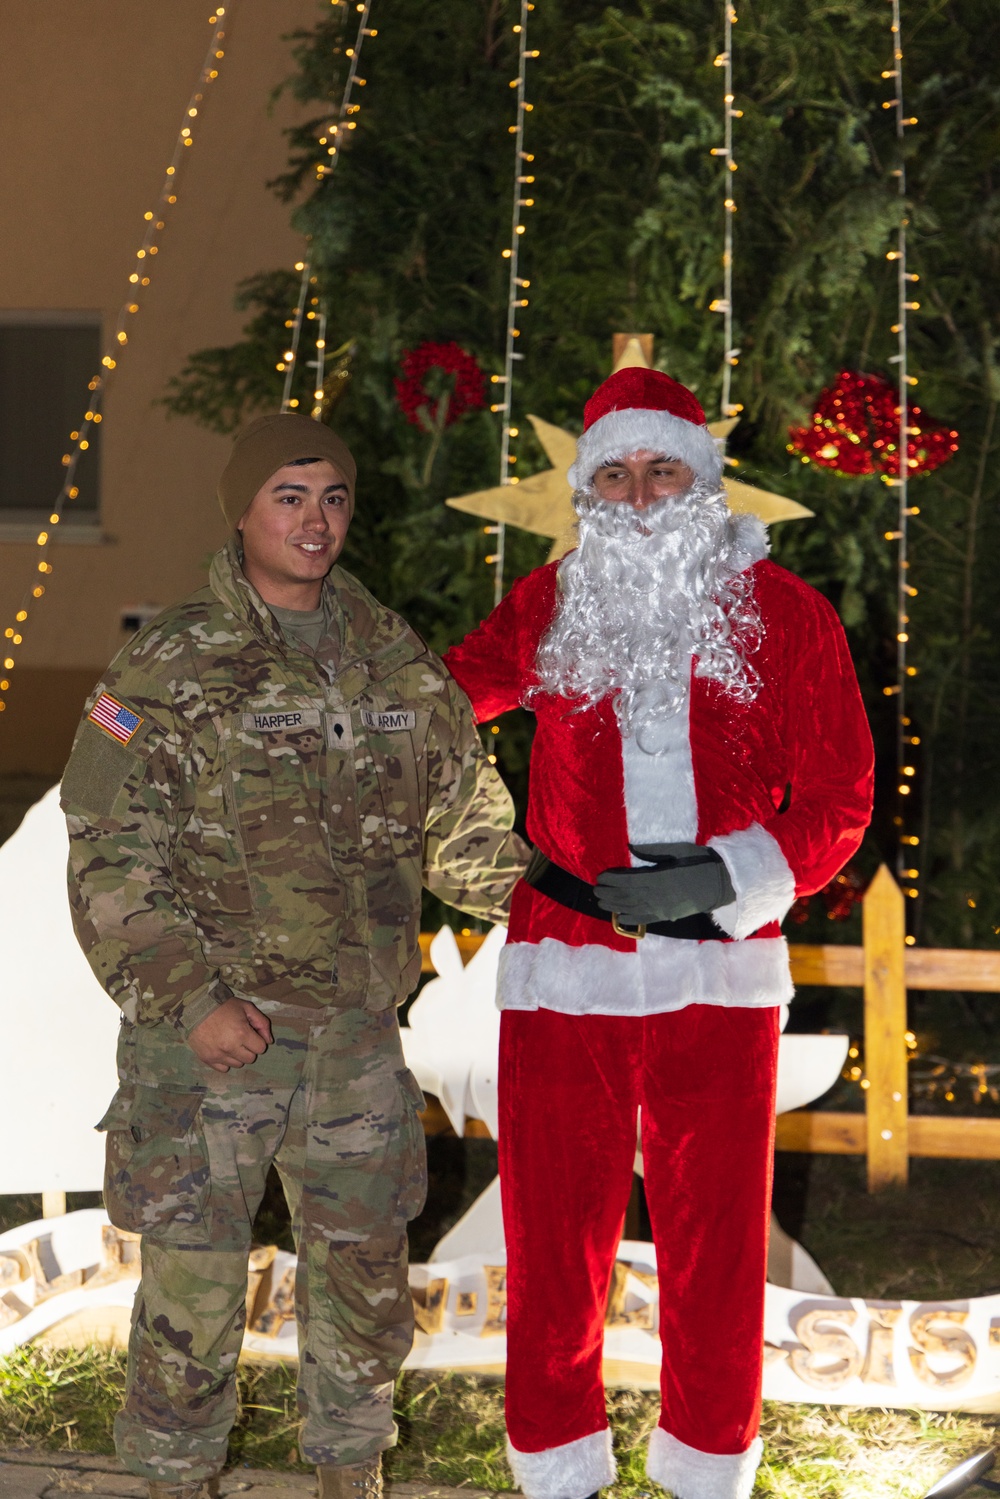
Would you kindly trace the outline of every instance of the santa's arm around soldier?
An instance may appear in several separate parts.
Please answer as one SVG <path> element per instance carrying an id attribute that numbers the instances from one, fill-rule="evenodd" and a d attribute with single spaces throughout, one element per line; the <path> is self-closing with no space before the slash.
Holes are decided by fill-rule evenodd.
<path id="1" fill-rule="evenodd" d="M 278 1168 L 292 1215 L 299 1265 L 296 1292 L 302 1454 L 317 1465 L 324 1499 L 378 1494 L 381 1451 L 393 1444 L 392 1384 L 412 1341 L 412 1308 L 407 1282 L 406 1224 L 422 1207 L 426 1176 L 419 1089 L 403 1061 L 395 1007 L 417 984 L 421 885 L 474 915 L 501 920 L 524 860 L 508 795 L 484 754 L 465 696 L 419 636 L 337 564 L 354 508 L 355 464 L 347 446 L 326 426 L 292 414 L 258 418 L 238 437 L 218 491 L 233 536 L 213 560 L 209 585 L 152 621 L 120 652 L 88 703 L 61 787 L 70 833 L 70 894 L 77 936 L 96 974 L 122 1011 L 118 1091 L 100 1127 L 107 1131 L 106 1207 L 115 1225 L 143 1236 L 124 1408 L 116 1419 L 116 1449 L 128 1470 L 149 1480 L 152 1495 L 190 1499 L 207 1492 L 225 1462 L 243 1328 L 251 1229 L 271 1163 Z"/>

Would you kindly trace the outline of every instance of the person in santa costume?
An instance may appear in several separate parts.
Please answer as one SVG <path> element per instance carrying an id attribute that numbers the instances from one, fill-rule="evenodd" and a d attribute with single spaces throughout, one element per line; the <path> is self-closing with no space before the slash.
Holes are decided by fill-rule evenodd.
<path id="1" fill-rule="evenodd" d="M 660 1282 L 661 1413 L 647 1450 L 647 1475 L 680 1499 L 746 1499 L 762 1452 L 758 1436 L 779 1010 L 793 993 L 781 921 L 795 898 L 822 888 L 858 848 L 872 808 L 872 744 L 843 630 L 828 601 L 769 559 L 765 526 L 754 516 L 730 514 L 721 485 L 722 462 L 696 397 L 658 370 L 625 369 L 609 377 L 589 400 L 570 480 L 580 527 L 575 551 L 519 580 L 487 620 L 444 658 L 482 722 L 523 704 L 536 715 L 527 826 L 537 853 L 513 895 L 507 944 L 501 956 L 500 1167 L 507 1250 L 507 1422 L 510 1465 L 527 1499 L 586 1499 L 616 1477 L 602 1383 L 603 1327 L 609 1284 L 631 1186 L 638 1119 Z"/>

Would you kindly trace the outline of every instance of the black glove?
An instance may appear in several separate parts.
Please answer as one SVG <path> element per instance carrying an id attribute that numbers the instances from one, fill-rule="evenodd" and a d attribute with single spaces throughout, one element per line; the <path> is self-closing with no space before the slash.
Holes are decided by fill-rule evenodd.
<path id="1" fill-rule="evenodd" d="M 623 924 L 632 927 L 679 919 L 719 908 L 735 901 L 735 894 L 726 865 L 714 849 L 690 843 L 630 847 L 637 858 L 654 863 L 652 868 L 615 868 L 604 871 L 595 884 L 595 896 L 602 909 L 617 916 Z"/>

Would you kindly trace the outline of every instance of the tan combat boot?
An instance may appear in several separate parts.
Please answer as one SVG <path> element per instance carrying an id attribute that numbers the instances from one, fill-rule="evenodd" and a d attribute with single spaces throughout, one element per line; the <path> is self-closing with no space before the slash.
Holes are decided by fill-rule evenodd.
<path id="1" fill-rule="evenodd" d="M 210 1479 L 178 1484 L 172 1484 L 162 1481 L 148 1480 L 149 1499 L 218 1499 L 218 1479 L 213 1477 Z"/>
<path id="2" fill-rule="evenodd" d="M 350 1465 L 317 1467 L 318 1487 L 318 1499 L 382 1499 L 383 1491 L 381 1454 L 377 1454 L 364 1462 Z"/>

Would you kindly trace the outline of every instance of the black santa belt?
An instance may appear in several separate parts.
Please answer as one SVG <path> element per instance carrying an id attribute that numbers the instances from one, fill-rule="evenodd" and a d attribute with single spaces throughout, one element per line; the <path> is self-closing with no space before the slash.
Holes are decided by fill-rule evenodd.
<path id="1" fill-rule="evenodd" d="M 648 934 L 661 935 L 685 940 L 704 941 L 725 941 L 726 936 L 707 913 L 700 913 L 673 921 L 662 921 L 630 928 L 621 924 L 616 915 L 606 912 L 597 901 L 593 886 L 555 864 L 535 848 L 524 876 L 526 883 L 550 899 L 579 914 L 610 924 L 618 936 L 637 940 Z"/>

